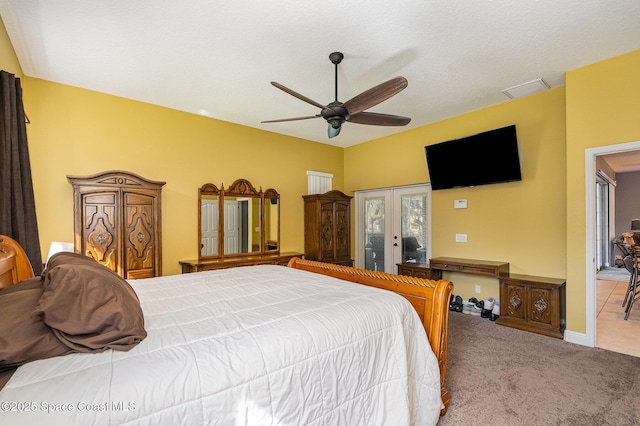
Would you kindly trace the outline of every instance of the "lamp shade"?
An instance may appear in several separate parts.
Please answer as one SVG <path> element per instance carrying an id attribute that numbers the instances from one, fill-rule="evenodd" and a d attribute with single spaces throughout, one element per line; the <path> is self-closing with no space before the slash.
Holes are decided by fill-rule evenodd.
<path id="1" fill-rule="evenodd" d="M 632 219 L 631 224 L 631 231 L 637 232 L 640 231 L 640 219 Z"/>

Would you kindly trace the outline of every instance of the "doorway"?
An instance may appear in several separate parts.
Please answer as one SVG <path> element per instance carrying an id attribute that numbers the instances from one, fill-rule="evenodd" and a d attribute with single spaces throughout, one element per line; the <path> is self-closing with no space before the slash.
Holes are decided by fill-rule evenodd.
<path id="1" fill-rule="evenodd" d="M 597 279 L 596 274 L 602 260 L 607 258 L 601 254 L 603 241 L 599 243 L 599 235 L 603 236 L 602 226 L 607 224 L 598 210 L 604 207 L 599 197 L 603 197 L 602 179 L 597 176 L 596 157 L 615 154 L 623 154 L 627 160 L 636 152 L 640 151 L 640 141 L 587 149 L 585 152 L 586 222 L 586 316 L 587 323 L 586 338 L 588 346 L 599 346 L 598 341 L 604 341 L 598 333 L 607 333 L 606 327 L 598 327 L 597 319 L 599 307 L 597 289 Z M 618 322 L 617 327 L 628 324 Z M 640 168 L 640 161 L 637 166 Z"/>
<path id="2" fill-rule="evenodd" d="M 356 208 L 356 267 L 382 272 L 397 273 L 397 263 L 427 263 L 431 253 L 431 189 L 429 184 L 425 184 L 355 192 Z"/>

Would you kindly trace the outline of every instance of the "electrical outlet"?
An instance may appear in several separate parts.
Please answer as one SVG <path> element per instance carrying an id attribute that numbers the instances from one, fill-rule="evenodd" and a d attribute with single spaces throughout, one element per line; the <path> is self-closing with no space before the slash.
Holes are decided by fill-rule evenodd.
<path id="1" fill-rule="evenodd" d="M 481 292 L 481 286 L 479 285 L 475 285 L 475 293 L 478 294 Z"/>
<path id="2" fill-rule="evenodd" d="M 467 242 L 467 234 L 456 234 L 455 238 L 456 242 Z"/>

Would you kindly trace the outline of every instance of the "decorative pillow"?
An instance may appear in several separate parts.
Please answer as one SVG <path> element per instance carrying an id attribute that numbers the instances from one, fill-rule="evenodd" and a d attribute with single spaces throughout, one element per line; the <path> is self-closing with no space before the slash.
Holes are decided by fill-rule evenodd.
<path id="1" fill-rule="evenodd" d="M 0 292 L 0 373 L 14 369 L 23 364 L 32 361 L 72 353 L 71 349 L 60 341 L 49 327 L 42 322 L 41 318 L 31 315 L 43 293 L 43 284 L 41 278 L 37 277 L 19 283 Z"/>
<path id="2" fill-rule="evenodd" d="M 99 352 L 109 349 L 127 351 L 142 341 L 147 335 L 144 326 L 144 317 L 136 294 L 129 284 L 114 272 L 90 258 L 76 253 L 62 252 L 51 257 L 43 274 L 43 293 L 33 313 L 41 317 L 44 323 L 49 326 L 60 340 L 71 349 L 81 352 Z"/>

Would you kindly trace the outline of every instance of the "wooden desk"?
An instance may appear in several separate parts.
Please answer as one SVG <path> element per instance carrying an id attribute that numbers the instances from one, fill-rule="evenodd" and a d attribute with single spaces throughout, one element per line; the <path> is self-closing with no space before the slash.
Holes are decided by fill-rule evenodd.
<path id="1" fill-rule="evenodd" d="M 499 277 L 509 275 L 509 263 L 505 262 L 490 261 L 444 257 L 431 258 L 429 264 L 431 269 L 454 272 L 458 272 Z"/>

